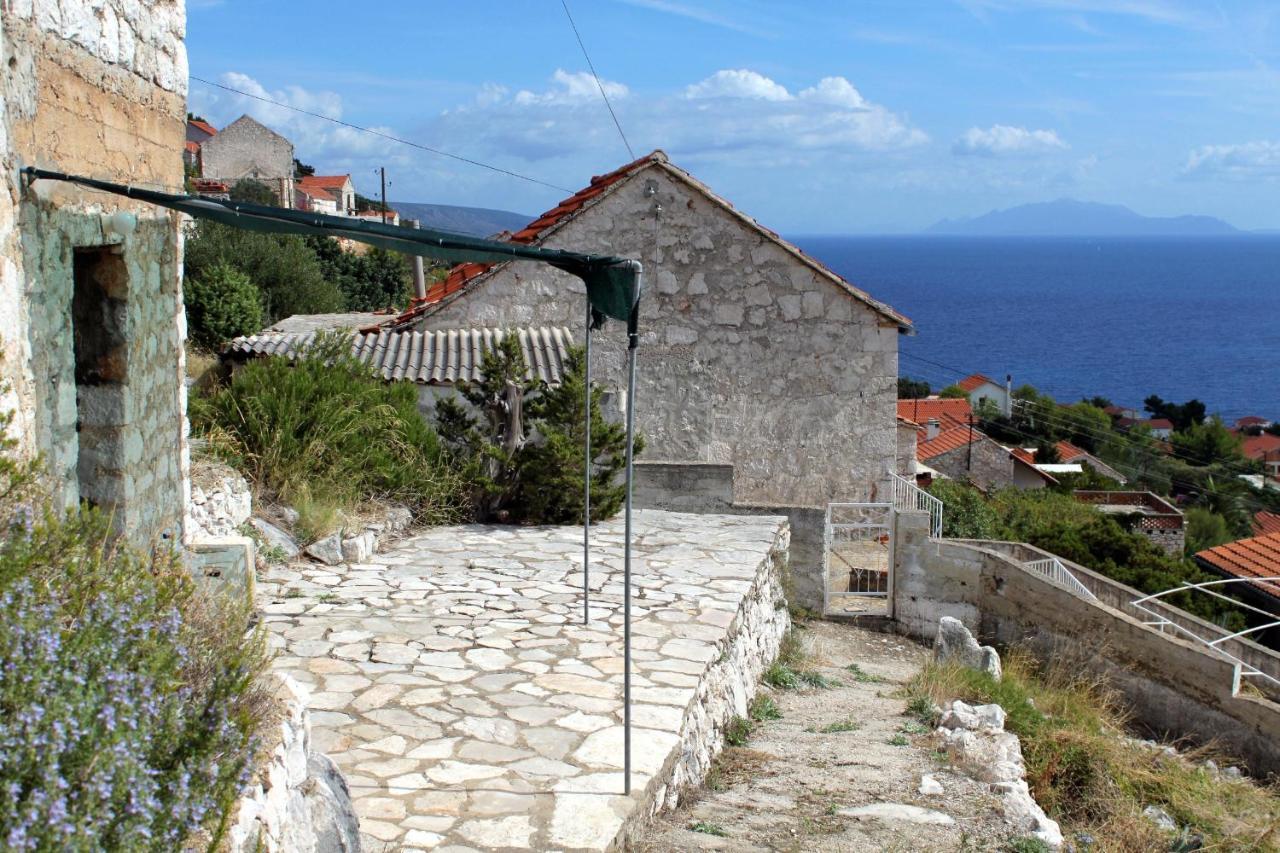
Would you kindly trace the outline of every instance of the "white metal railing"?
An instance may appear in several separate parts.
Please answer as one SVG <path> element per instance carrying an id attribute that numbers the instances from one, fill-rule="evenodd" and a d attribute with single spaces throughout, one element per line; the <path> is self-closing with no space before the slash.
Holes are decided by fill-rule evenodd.
<path id="1" fill-rule="evenodd" d="M 919 488 L 915 483 L 891 471 L 893 487 L 893 507 L 899 511 L 922 511 L 930 514 L 930 535 L 934 538 L 940 538 L 942 534 L 943 509 L 944 505 L 941 500 Z"/>
<path id="2" fill-rule="evenodd" d="M 1065 567 L 1056 556 L 1024 563 L 1025 568 L 1037 574 L 1052 583 L 1066 589 L 1087 600 L 1098 601 L 1094 593 L 1090 590 Z"/>
<path id="3" fill-rule="evenodd" d="M 1280 577 L 1259 577 L 1255 578 L 1235 578 L 1197 583 L 1184 582 L 1180 586 L 1134 600 L 1132 606 L 1149 618 L 1143 623 L 1159 630 L 1163 633 L 1166 627 L 1171 628 L 1181 637 L 1195 641 L 1234 666 L 1232 696 L 1239 693 L 1243 678 L 1261 678 L 1280 688 L 1280 679 L 1262 671 L 1226 650 L 1220 644 L 1274 627 L 1280 627 L 1280 623 L 1275 614 L 1229 597 L 1207 587 L 1238 583 L 1264 584 L 1271 586 L 1280 585 Z M 1210 640 L 1167 618 L 1158 611 L 1146 606 L 1147 602 L 1153 602 L 1176 592 L 1200 592 L 1222 599 L 1242 608 L 1266 616 L 1269 621 L 1259 626 L 1221 636 Z"/>

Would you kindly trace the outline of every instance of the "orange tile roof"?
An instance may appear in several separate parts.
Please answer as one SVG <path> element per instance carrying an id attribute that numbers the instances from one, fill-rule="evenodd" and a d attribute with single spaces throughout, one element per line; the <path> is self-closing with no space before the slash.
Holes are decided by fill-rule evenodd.
<path id="1" fill-rule="evenodd" d="M 314 199 L 334 201 L 335 197 L 327 190 L 323 188 L 314 186 L 303 186 L 299 185 L 296 190 L 302 194 Z"/>
<path id="2" fill-rule="evenodd" d="M 199 119 L 188 120 L 188 124 L 197 128 L 211 135 L 215 135 L 218 133 L 217 129 L 207 122 Z"/>
<path id="3" fill-rule="evenodd" d="M 1056 448 L 1061 462 L 1065 463 L 1069 463 L 1081 457 L 1090 455 L 1088 452 L 1076 446 L 1065 440 L 1061 440 L 1056 443 Z"/>
<path id="4" fill-rule="evenodd" d="M 1243 578 L 1265 578 L 1280 577 L 1280 532 L 1239 540 L 1195 553 L 1196 560 L 1227 576 Z M 1274 584 L 1256 584 L 1257 588 L 1273 596 L 1280 597 L 1280 583 Z"/>
<path id="5" fill-rule="evenodd" d="M 350 179 L 349 173 L 344 175 L 322 176 L 316 175 L 304 176 L 298 180 L 298 185 L 305 187 L 313 187 L 328 190 L 341 190 Z"/>
<path id="6" fill-rule="evenodd" d="M 1247 458 L 1258 460 L 1267 460 L 1272 461 L 1280 459 L 1280 436 L 1265 433 L 1255 436 L 1247 436 L 1242 439 L 1242 451 Z"/>
<path id="7" fill-rule="evenodd" d="M 606 174 L 592 177 L 589 185 L 570 196 L 523 228 L 508 237 L 507 241 L 526 245 L 538 242 L 557 226 L 568 220 L 611 187 L 651 164 L 670 164 L 667 155 L 661 150 L 656 150 Z M 425 300 L 414 300 L 405 312 L 385 325 L 393 328 L 424 314 L 434 303 L 465 288 L 470 282 L 497 265 L 465 263 L 452 269 L 446 279 L 429 287 Z M 910 328 L 911 321 L 846 281 L 772 231 L 749 217 L 733 212 L 799 258 L 839 284 L 844 290 L 865 303 L 874 311 L 893 320 L 904 328 Z M 716 195 L 691 176 L 672 166 L 671 170 L 708 195 L 711 199 L 733 211 L 733 205 Z"/>
<path id="8" fill-rule="evenodd" d="M 194 154 L 195 153 L 199 152 L 201 146 L 197 143 L 192 141 L 186 141 L 184 146 L 186 151 Z"/>
<path id="9" fill-rule="evenodd" d="M 926 398 L 924 399 L 898 399 L 897 404 L 897 415 L 921 425 L 932 419 L 937 419 L 943 429 L 954 426 L 967 425 L 972 409 L 968 399 L 960 398 Z"/>
<path id="10" fill-rule="evenodd" d="M 971 443 L 975 443 L 986 438 L 984 434 L 975 429 L 971 430 L 968 426 L 954 426 L 940 432 L 934 439 L 917 443 L 917 459 L 924 461 L 967 446 Z"/>
<path id="11" fill-rule="evenodd" d="M 956 383 L 959 387 L 967 392 L 972 392 L 984 384 L 990 384 L 997 387 L 1002 387 L 999 383 L 982 374 L 974 374 Z"/>
<path id="12" fill-rule="evenodd" d="M 1273 513 L 1265 511 L 1258 511 L 1253 518 L 1253 529 L 1255 533 L 1259 535 L 1280 533 L 1280 513 Z"/>

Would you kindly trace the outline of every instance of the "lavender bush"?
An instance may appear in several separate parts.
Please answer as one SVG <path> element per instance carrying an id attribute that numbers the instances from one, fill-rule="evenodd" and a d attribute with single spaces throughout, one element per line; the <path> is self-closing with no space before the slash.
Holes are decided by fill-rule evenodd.
<path id="1" fill-rule="evenodd" d="M 266 657 L 260 636 L 245 636 L 246 614 L 242 606 L 197 593 L 193 582 L 176 561 L 165 555 L 145 557 L 112 545 L 105 520 L 88 510 L 60 517 L 42 498 L 34 468 L 0 455 L 0 768 L 0 849 L 17 851 L 88 850 L 175 850 L 218 843 L 228 813 L 251 768 L 256 729 L 270 708 L 259 677 Z"/>

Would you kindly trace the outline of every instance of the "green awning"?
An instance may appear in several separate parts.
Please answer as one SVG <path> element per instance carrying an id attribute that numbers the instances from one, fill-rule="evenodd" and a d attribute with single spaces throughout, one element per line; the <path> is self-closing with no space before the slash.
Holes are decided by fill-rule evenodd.
<path id="1" fill-rule="evenodd" d="M 22 170 L 28 179 L 58 180 L 163 206 L 200 218 L 251 231 L 288 234 L 336 236 L 406 254 L 418 255 L 449 263 L 471 262 L 496 263 L 513 260 L 532 260 L 546 263 L 583 279 L 594 313 L 628 323 L 633 334 L 639 291 L 639 263 L 615 256 L 572 252 L 482 239 L 431 229 L 397 226 L 338 216 L 196 196 L 172 194 L 30 167 Z"/>

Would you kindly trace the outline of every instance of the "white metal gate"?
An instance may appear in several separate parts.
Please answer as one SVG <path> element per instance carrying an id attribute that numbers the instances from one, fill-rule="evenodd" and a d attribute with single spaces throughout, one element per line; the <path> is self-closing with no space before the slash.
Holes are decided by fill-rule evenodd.
<path id="1" fill-rule="evenodd" d="M 824 615 L 892 615 L 893 561 L 893 505 L 889 503 L 829 503 L 826 512 L 824 542 Z"/>

